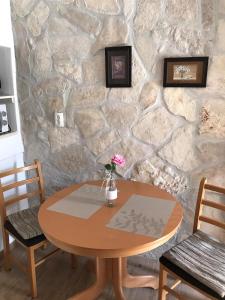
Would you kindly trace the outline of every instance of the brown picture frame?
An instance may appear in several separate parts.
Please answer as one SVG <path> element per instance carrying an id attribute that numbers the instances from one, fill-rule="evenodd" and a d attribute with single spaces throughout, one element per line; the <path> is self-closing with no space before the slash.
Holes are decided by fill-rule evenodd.
<path id="1" fill-rule="evenodd" d="M 132 85 L 132 47 L 130 46 L 122 46 L 118 47 L 109 47 L 105 48 L 105 62 L 106 82 L 106 87 L 131 87 Z"/>
<path id="2" fill-rule="evenodd" d="M 177 58 L 164 58 L 164 70 L 163 87 L 206 87 L 207 76 L 208 62 L 209 57 L 181 57 Z"/>

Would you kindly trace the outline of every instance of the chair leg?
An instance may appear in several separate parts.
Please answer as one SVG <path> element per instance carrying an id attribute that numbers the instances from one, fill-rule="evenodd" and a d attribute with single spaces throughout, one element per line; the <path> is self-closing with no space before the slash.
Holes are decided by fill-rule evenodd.
<path id="1" fill-rule="evenodd" d="M 160 269 L 159 286 L 159 295 L 158 300 L 166 300 L 166 297 L 167 293 L 163 288 L 167 283 L 167 279 L 168 273 L 164 268 L 162 264 L 160 264 Z"/>
<path id="2" fill-rule="evenodd" d="M 2 232 L 3 236 L 3 240 L 4 254 L 4 269 L 7 271 L 11 270 L 11 266 L 10 251 L 9 239 L 9 235 L 7 231 L 3 230 Z"/>
<path id="3" fill-rule="evenodd" d="M 75 269 L 77 266 L 77 260 L 75 255 L 73 254 L 69 255 L 71 256 L 71 265 L 72 269 Z"/>
<path id="4" fill-rule="evenodd" d="M 32 299 L 37 297 L 37 290 L 36 275 L 35 258 L 34 253 L 34 249 L 32 247 L 28 247 L 30 248 L 27 248 L 28 268 L 28 274 L 30 282 L 31 292 Z"/>

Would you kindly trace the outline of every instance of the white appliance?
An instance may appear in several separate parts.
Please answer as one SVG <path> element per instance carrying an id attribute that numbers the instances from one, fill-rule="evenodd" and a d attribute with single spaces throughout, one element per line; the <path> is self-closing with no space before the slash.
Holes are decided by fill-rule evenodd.
<path id="1" fill-rule="evenodd" d="M 8 121 L 7 112 L 6 105 L 4 104 L 0 104 L 0 134 L 5 133 L 10 131 L 9 128 Z"/>

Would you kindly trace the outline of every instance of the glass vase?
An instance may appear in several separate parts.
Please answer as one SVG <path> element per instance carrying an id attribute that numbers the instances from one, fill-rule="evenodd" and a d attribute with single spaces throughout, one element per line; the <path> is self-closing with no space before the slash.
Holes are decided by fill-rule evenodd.
<path id="1" fill-rule="evenodd" d="M 106 187 L 105 195 L 106 195 L 107 206 L 112 207 L 115 205 L 115 201 L 117 198 L 117 192 L 116 181 L 112 173 L 108 179 L 107 178 Z"/>

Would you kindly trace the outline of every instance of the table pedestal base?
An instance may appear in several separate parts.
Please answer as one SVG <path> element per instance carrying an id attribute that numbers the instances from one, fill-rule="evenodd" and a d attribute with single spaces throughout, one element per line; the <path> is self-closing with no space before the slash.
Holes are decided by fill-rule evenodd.
<path id="1" fill-rule="evenodd" d="M 126 300 L 123 291 L 123 287 L 131 288 L 144 287 L 148 287 L 158 289 L 158 278 L 154 276 L 131 276 L 127 271 L 127 258 L 100 258 L 96 257 L 96 280 L 94 284 L 90 287 L 82 292 L 81 292 L 70 298 L 67 300 L 95 300 L 103 291 L 103 290 L 109 282 L 112 282 L 116 299 L 117 300 Z"/>

